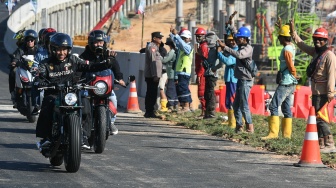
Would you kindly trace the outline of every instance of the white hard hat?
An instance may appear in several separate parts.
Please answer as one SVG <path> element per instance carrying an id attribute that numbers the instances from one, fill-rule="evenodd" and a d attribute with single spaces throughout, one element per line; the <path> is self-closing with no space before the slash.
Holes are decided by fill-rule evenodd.
<path id="1" fill-rule="evenodd" d="M 183 37 L 187 38 L 191 38 L 192 36 L 190 31 L 188 30 L 184 30 L 181 34 L 180 36 Z"/>

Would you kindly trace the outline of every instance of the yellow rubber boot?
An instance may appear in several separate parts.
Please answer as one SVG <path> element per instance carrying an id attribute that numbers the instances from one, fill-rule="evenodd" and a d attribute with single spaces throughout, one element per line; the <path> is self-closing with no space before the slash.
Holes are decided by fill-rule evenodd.
<path id="1" fill-rule="evenodd" d="M 282 121 L 282 134 L 284 138 L 291 138 L 292 130 L 292 118 L 283 118 Z"/>
<path id="2" fill-rule="evenodd" d="M 229 124 L 228 124 L 230 128 L 235 129 L 236 127 L 236 120 L 234 114 L 234 110 L 233 109 L 229 109 L 228 112 L 228 120 Z"/>
<path id="3" fill-rule="evenodd" d="M 167 104 L 168 103 L 167 99 L 161 99 L 160 101 L 161 107 L 160 111 L 163 112 L 167 112 L 168 111 Z"/>
<path id="4" fill-rule="evenodd" d="M 278 138 L 279 130 L 279 116 L 270 116 L 269 121 L 269 135 L 265 137 L 260 138 L 263 140 Z"/>

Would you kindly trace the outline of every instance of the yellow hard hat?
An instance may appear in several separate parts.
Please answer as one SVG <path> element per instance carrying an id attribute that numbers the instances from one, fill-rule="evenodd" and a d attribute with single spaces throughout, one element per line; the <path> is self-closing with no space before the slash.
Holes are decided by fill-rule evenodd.
<path id="1" fill-rule="evenodd" d="M 231 34 L 227 36 L 228 41 L 229 40 L 233 40 L 234 39 L 232 34 Z"/>
<path id="2" fill-rule="evenodd" d="M 281 36 L 290 37 L 291 35 L 290 34 L 290 30 L 289 25 L 283 25 L 279 31 L 279 36 Z"/>

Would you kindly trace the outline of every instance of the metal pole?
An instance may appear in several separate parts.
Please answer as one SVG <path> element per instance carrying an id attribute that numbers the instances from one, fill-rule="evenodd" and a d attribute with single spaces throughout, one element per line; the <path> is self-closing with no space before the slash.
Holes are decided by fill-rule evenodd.
<path id="1" fill-rule="evenodd" d="M 145 17 L 143 12 L 142 14 L 142 31 L 141 44 L 141 48 L 143 48 L 143 44 L 144 30 L 144 19 Z"/>
<path id="2" fill-rule="evenodd" d="M 35 11 L 35 31 L 37 31 L 37 17 L 36 19 L 37 16 Z"/>

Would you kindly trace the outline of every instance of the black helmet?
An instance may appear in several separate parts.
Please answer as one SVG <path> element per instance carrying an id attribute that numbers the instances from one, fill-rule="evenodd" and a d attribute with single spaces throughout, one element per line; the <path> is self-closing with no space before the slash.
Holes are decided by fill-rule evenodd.
<path id="1" fill-rule="evenodd" d="M 88 42 L 89 44 L 97 41 L 104 41 L 106 44 L 108 41 L 108 37 L 105 32 L 104 32 L 100 30 L 93 30 L 95 31 L 91 31 L 88 38 Z"/>
<path id="2" fill-rule="evenodd" d="M 50 47 L 51 55 L 56 55 L 56 52 L 57 48 L 62 47 L 67 47 L 68 49 L 68 56 L 71 52 L 71 48 L 72 50 L 73 45 L 71 37 L 67 34 L 63 33 L 55 33 L 57 34 L 52 35 L 50 39 Z"/>
<path id="3" fill-rule="evenodd" d="M 103 45 L 104 49 L 106 47 L 106 43 L 110 42 L 109 41 L 108 37 L 105 32 L 104 32 L 100 30 L 93 30 L 95 31 L 91 31 L 88 37 L 88 41 L 89 47 L 90 47 L 92 51 L 99 52 L 97 51 L 101 52 L 101 47 L 97 47 L 99 48 L 99 50 L 95 49 L 98 48 L 94 46 L 93 43 L 99 41 L 104 41 L 104 47 Z"/>
<path id="4" fill-rule="evenodd" d="M 48 32 L 50 33 L 46 33 L 44 36 L 43 45 L 45 45 L 47 47 L 48 46 L 50 42 L 50 38 L 55 34 L 57 33 L 55 32 Z"/>
<path id="5" fill-rule="evenodd" d="M 42 36 L 43 32 L 48 28 L 43 28 L 39 30 L 38 34 L 38 38 L 41 43 L 42 40 Z"/>
<path id="6" fill-rule="evenodd" d="M 25 31 L 24 30 L 23 37 L 24 41 L 26 41 L 30 38 L 33 38 L 35 43 L 35 45 L 38 37 L 38 36 L 37 32 L 35 30 L 29 29 Z"/>

